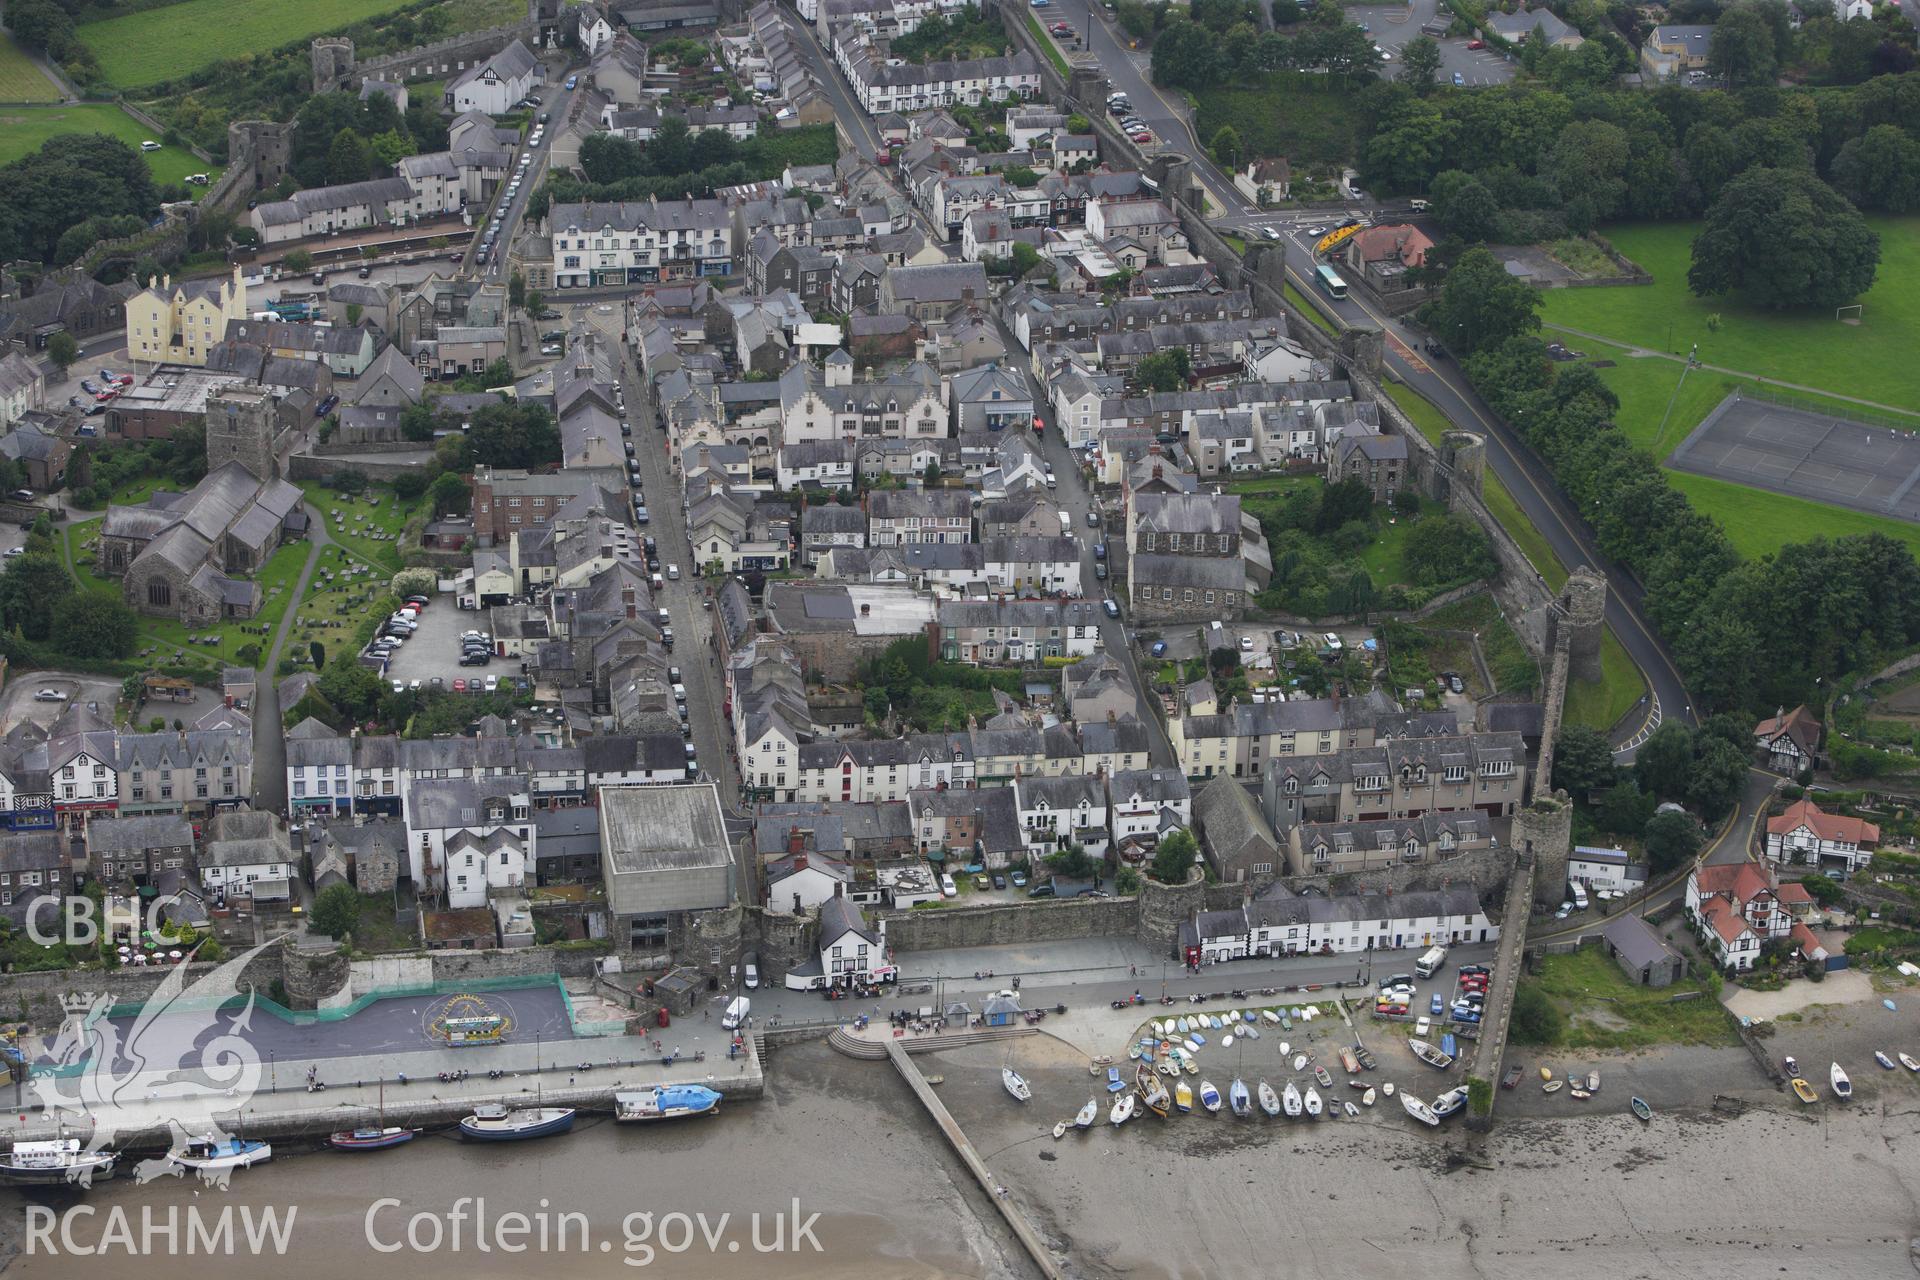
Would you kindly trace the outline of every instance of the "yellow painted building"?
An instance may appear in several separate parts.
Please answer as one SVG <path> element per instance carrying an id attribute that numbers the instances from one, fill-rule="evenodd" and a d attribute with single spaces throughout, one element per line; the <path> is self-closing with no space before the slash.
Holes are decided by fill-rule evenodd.
<path id="1" fill-rule="evenodd" d="M 228 321 L 248 319 L 247 290 L 238 265 L 229 278 L 204 278 L 173 285 L 168 277 L 150 278 L 148 287 L 126 303 L 126 334 L 129 359 L 149 364 L 168 363 L 195 366 L 204 365 L 210 349 L 224 338 Z"/>

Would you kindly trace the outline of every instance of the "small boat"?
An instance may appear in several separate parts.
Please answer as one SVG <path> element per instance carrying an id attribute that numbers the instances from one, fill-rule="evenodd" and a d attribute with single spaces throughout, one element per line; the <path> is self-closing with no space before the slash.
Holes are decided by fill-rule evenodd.
<path id="1" fill-rule="evenodd" d="M 1445 1033 L 1442 1038 L 1440 1047 L 1444 1053 L 1451 1057 L 1457 1057 L 1457 1044 L 1455 1036 L 1451 1033 Z"/>
<path id="2" fill-rule="evenodd" d="M 1835 1062 L 1830 1065 L 1830 1083 L 1835 1096 L 1844 1100 L 1851 1097 L 1853 1087 L 1847 1073 Z"/>
<path id="3" fill-rule="evenodd" d="M 570 1131 L 576 1117 L 573 1108 L 542 1107 L 510 1109 L 504 1105 L 490 1104 L 477 1107 L 473 1113 L 460 1121 L 458 1126 L 461 1138 L 473 1141 L 513 1141 L 557 1135 Z"/>
<path id="4" fill-rule="evenodd" d="M 1592 1095 L 1590 1091 L 1584 1088 L 1570 1086 L 1568 1090 L 1570 1097 L 1579 1100 L 1585 1100 L 1590 1099 Z"/>
<path id="5" fill-rule="evenodd" d="M 1817 1102 L 1817 1094 L 1809 1082 L 1802 1078 L 1795 1077 L 1791 1082 L 1792 1089 L 1802 1103 L 1809 1104 Z"/>
<path id="6" fill-rule="evenodd" d="M 1015 1100 L 1023 1103 L 1029 1101 L 1032 1095 L 1031 1089 L 1027 1081 L 1010 1067 L 1003 1067 L 1001 1074 L 1003 1085 L 1007 1091 Z"/>
<path id="7" fill-rule="evenodd" d="M 1786 1074 L 1790 1077 L 1795 1077 L 1800 1075 L 1796 1058 L 1790 1055 L 1783 1058 L 1783 1064 Z"/>
<path id="8" fill-rule="evenodd" d="M 1445 1070 L 1453 1065 L 1455 1057 L 1428 1043 L 1416 1038 L 1410 1038 L 1408 1042 L 1410 1049 L 1424 1062 L 1438 1069 Z"/>
<path id="9" fill-rule="evenodd" d="M 636 1091 L 615 1093 L 615 1122 L 636 1123 L 716 1114 L 723 1095 L 713 1089 L 699 1085 L 671 1085 Z"/>
<path id="10" fill-rule="evenodd" d="M 1346 1115 L 1350 1118 L 1358 1117 L 1360 1113 L 1358 1107 L 1350 1100 L 1342 1103 Z"/>
<path id="11" fill-rule="evenodd" d="M 1240 1011 L 1237 1009 L 1231 1009 L 1224 1016 L 1224 1021 L 1229 1024 L 1238 1023 L 1240 1020 Z"/>
<path id="12" fill-rule="evenodd" d="M 1230 1084 L 1228 1096 L 1230 1108 L 1236 1116 L 1244 1118 L 1250 1116 L 1252 1112 L 1251 1096 L 1242 1079 L 1235 1077 Z"/>
<path id="13" fill-rule="evenodd" d="M 1201 1047 L 1200 1042 L 1193 1038 L 1188 1038 L 1183 1043 L 1184 1049 L 1190 1054 L 1197 1054 Z"/>
<path id="14" fill-rule="evenodd" d="M 1650 1122 L 1652 1114 L 1650 1106 L 1639 1097 L 1631 1097 L 1629 1103 L 1632 1113 L 1643 1122 Z"/>
<path id="15" fill-rule="evenodd" d="M 1374 1088 L 1370 1087 L 1365 1090 L 1361 1097 L 1361 1104 L 1366 1107 L 1371 1107 L 1375 1104 L 1376 1098 L 1376 1092 Z"/>
<path id="16" fill-rule="evenodd" d="M 1897 1056 L 1901 1064 L 1911 1072 L 1920 1072 L 1920 1061 L 1901 1051 Z"/>
<path id="17" fill-rule="evenodd" d="M 1270 1025 L 1279 1025 L 1281 1021 L 1280 1015 L 1271 1009 L 1266 1009 L 1261 1012 L 1261 1018 Z"/>
<path id="18" fill-rule="evenodd" d="M 1587 1079 L 1587 1089 L 1591 1092 L 1597 1093 L 1600 1089 L 1600 1077 L 1597 1068 L 1590 1070 Z"/>
<path id="19" fill-rule="evenodd" d="M 1292 1019 L 1287 1013 L 1283 1011 L 1280 1017 L 1280 1023 L 1283 1029 L 1290 1032 L 1293 1027 Z"/>
<path id="20" fill-rule="evenodd" d="M 1390 1097 L 1394 1096 L 1396 1089 L 1396 1085 L 1390 1081 L 1384 1083 L 1381 1089 L 1384 1096 Z"/>
<path id="21" fill-rule="evenodd" d="M 1540 1076 L 1543 1082 L 1549 1081 L 1553 1078 L 1552 1073 L 1549 1067 L 1543 1065 L 1539 1069 Z"/>
<path id="22" fill-rule="evenodd" d="M 1177 1077 L 1180 1073 L 1181 1068 L 1177 1060 L 1171 1058 L 1158 1064 L 1157 1069 L 1160 1074 L 1170 1077 Z"/>
<path id="23" fill-rule="evenodd" d="M 1377 1069 L 1377 1061 L 1365 1046 L 1357 1044 L 1354 1047 L 1354 1053 L 1363 1069 L 1369 1071 Z"/>
<path id="24" fill-rule="evenodd" d="M 1554 1080 L 1549 1080 L 1543 1084 L 1543 1092 L 1550 1094 L 1557 1091 L 1563 1087 L 1564 1082 L 1555 1078 Z"/>
<path id="25" fill-rule="evenodd" d="M 1062 1121 L 1056 1123 L 1052 1131 L 1053 1138 L 1057 1141 L 1063 1138 L 1069 1126 L 1067 1121 Z"/>
<path id="26" fill-rule="evenodd" d="M 400 1145 L 412 1140 L 418 1134 L 418 1130 L 395 1126 L 363 1128 L 332 1133 L 328 1139 L 328 1145 L 337 1150 L 352 1151 L 365 1151 L 386 1149 Z"/>
<path id="27" fill-rule="evenodd" d="M 1151 1072 L 1143 1070 L 1139 1083 L 1141 1097 L 1147 1108 L 1158 1116 L 1165 1118 L 1168 1114 L 1171 1102 L 1171 1096 L 1165 1086 Z"/>
<path id="28" fill-rule="evenodd" d="M 1165 1034 L 1163 1021 L 1158 1019 L 1150 1021 L 1150 1027 L 1153 1033 L 1156 1038 L 1162 1038 Z"/>
<path id="29" fill-rule="evenodd" d="M 1270 1117 L 1281 1115 L 1281 1105 L 1280 1098 L 1266 1081 L 1260 1081 L 1257 1091 L 1261 1108 Z"/>
<path id="30" fill-rule="evenodd" d="M 1116 1093 L 1124 1090 L 1125 1084 L 1121 1078 L 1118 1066 L 1107 1068 L 1107 1081 L 1106 1088 L 1109 1093 Z"/>
<path id="31" fill-rule="evenodd" d="M 1873 1055 L 1875 1059 L 1882 1068 L 1888 1070 L 1895 1070 L 1895 1063 L 1882 1051 L 1876 1050 Z"/>
<path id="32" fill-rule="evenodd" d="M 1235 1038 L 1232 1033 L 1227 1033 L 1222 1038 L 1221 1047 L 1226 1048 L 1232 1047 Z"/>
<path id="33" fill-rule="evenodd" d="M 1291 1118 L 1298 1118 L 1303 1112 L 1303 1099 L 1296 1085 L 1292 1082 L 1288 1082 L 1283 1092 L 1282 1098 L 1284 1113 Z"/>
<path id="34" fill-rule="evenodd" d="M 1089 1128 L 1096 1122 L 1098 1115 L 1098 1098 L 1091 1098 L 1076 1115 L 1073 1123 L 1075 1128 L 1082 1130 Z"/>
<path id="35" fill-rule="evenodd" d="M 1302 1071 L 1307 1069 L 1308 1061 L 1308 1055 L 1303 1052 L 1295 1055 L 1292 1063 L 1294 1071 Z"/>
<path id="36" fill-rule="evenodd" d="M 1464 1108 L 1468 1099 L 1468 1089 L 1464 1086 L 1459 1086 L 1440 1094 L 1430 1106 L 1434 1114 L 1443 1118 L 1451 1115 Z"/>
<path id="37" fill-rule="evenodd" d="M 1323 1088 L 1332 1089 L 1333 1079 L 1324 1065 L 1316 1064 L 1313 1068 L 1313 1074 L 1318 1084 Z"/>
<path id="38" fill-rule="evenodd" d="M 1323 1108 L 1322 1098 L 1314 1087 L 1309 1086 L 1303 1096 L 1303 1104 L 1308 1116 L 1316 1118 L 1321 1115 Z"/>
<path id="39" fill-rule="evenodd" d="M 1198 1047 L 1205 1046 L 1208 1042 L 1205 1036 L 1200 1030 L 1196 1030 L 1192 1034 L 1189 1041 L 1190 1046 L 1197 1052 Z"/>
<path id="40" fill-rule="evenodd" d="M 1359 1069 L 1357 1060 L 1350 1047 L 1342 1046 L 1339 1053 L 1344 1070 L 1350 1074 Z"/>
<path id="41" fill-rule="evenodd" d="M 1183 1017 L 1173 1021 L 1170 1025 L 1174 1030 L 1183 1035 L 1188 1028 L 1186 1019 Z"/>
<path id="42" fill-rule="evenodd" d="M 1193 1092 L 1191 1087 L 1185 1080 L 1181 1080 L 1176 1083 L 1174 1090 L 1175 1108 L 1182 1113 L 1191 1113 L 1193 1100 Z"/>
<path id="43" fill-rule="evenodd" d="M 1200 1102 L 1204 1109 L 1210 1113 L 1218 1113 L 1221 1107 L 1221 1095 L 1211 1082 L 1202 1080 L 1200 1088 Z"/>
<path id="44" fill-rule="evenodd" d="M 1290 1042 L 1282 1040 L 1279 1045 L 1279 1051 L 1283 1060 L 1291 1054 L 1292 1050 Z"/>
<path id="45" fill-rule="evenodd" d="M 1240 1034 L 1242 1038 L 1258 1040 L 1261 1034 L 1259 1028 L 1251 1024 L 1248 1024 L 1242 1027 Z"/>
<path id="46" fill-rule="evenodd" d="M 184 1169 L 205 1172 L 220 1172 L 249 1167 L 271 1160 L 272 1148 L 267 1142 L 235 1138 L 220 1139 L 201 1139 L 188 1142 L 185 1146 L 169 1152 L 167 1161 Z"/>
<path id="47" fill-rule="evenodd" d="M 59 1140 L 16 1142 L 6 1156 L 0 1158 L 0 1184 L 20 1186 L 90 1186 L 94 1180 L 105 1180 L 111 1177 L 119 1153 L 104 1150 L 95 1152 L 84 1151 L 79 1139 L 63 1138 Z"/>
<path id="48" fill-rule="evenodd" d="M 1127 1055 L 1130 1060 L 1137 1061 L 1142 1057 L 1142 1049 L 1137 1045 L 1130 1046 Z"/>
<path id="49" fill-rule="evenodd" d="M 1184 1064 L 1184 1069 L 1187 1074 L 1192 1075 L 1197 1075 L 1199 1068 L 1197 1062 L 1189 1058 Z"/>
<path id="50" fill-rule="evenodd" d="M 1438 1127 L 1441 1118 L 1427 1104 L 1410 1094 L 1402 1093 L 1401 1098 L 1404 1108 L 1409 1116 L 1431 1127 Z"/>
<path id="51" fill-rule="evenodd" d="M 1890 998 L 1883 998 L 1882 1003 L 1884 1008 L 1890 1011 L 1897 1011 L 1897 1004 Z"/>
<path id="52" fill-rule="evenodd" d="M 1109 1120 L 1116 1127 L 1120 1127 L 1135 1115 L 1135 1096 L 1129 1092 L 1118 1096 L 1113 1103 L 1109 1113 Z"/>

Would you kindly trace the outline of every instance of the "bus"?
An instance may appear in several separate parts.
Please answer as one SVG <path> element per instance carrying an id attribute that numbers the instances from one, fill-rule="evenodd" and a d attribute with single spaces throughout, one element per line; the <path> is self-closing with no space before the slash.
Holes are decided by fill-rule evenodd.
<path id="1" fill-rule="evenodd" d="M 1331 299 L 1343 299 L 1347 298 L 1347 284 L 1330 265 L 1322 264 L 1315 267 L 1316 282 Z"/>

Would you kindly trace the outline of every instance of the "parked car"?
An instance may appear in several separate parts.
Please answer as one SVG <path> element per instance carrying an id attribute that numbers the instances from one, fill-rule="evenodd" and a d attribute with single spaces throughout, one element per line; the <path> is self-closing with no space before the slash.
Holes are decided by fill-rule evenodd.
<path id="1" fill-rule="evenodd" d="M 35 701 L 50 702 L 66 702 L 70 696 L 66 693 L 52 688 L 41 688 L 35 692 L 34 697 Z"/>
<path id="2" fill-rule="evenodd" d="M 1026 873 L 1017 870 L 1011 873 L 1011 882 L 1014 888 L 1026 888 L 1028 881 Z"/>
<path id="3" fill-rule="evenodd" d="M 958 889 L 951 873 L 942 873 L 940 877 L 940 885 L 942 896 L 946 898 L 954 898 L 958 896 Z"/>
<path id="4" fill-rule="evenodd" d="M 1120 609 L 1115 600 L 1110 596 L 1103 598 L 1103 607 L 1106 613 L 1109 617 L 1118 618 L 1120 615 Z"/>
<path id="5" fill-rule="evenodd" d="M 1057 896 L 1057 891 L 1053 882 L 1047 881 L 1033 886 L 1027 890 L 1027 896 L 1034 899 L 1043 898 L 1052 898 Z"/>
<path id="6" fill-rule="evenodd" d="M 1476 51 L 1482 50 L 1486 47 L 1484 41 L 1476 38 L 1467 43 L 1467 49 Z"/>

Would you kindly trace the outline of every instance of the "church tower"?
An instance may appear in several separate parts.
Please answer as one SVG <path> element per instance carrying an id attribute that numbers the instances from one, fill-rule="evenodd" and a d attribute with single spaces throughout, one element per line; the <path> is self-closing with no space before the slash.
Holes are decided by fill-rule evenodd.
<path id="1" fill-rule="evenodd" d="M 229 462 L 237 462 L 262 483 L 278 478 L 278 462 L 274 447 L 275 431 L 275 400 L 265 390 L 240 386 L 231 386 L 210 394 L 206 401 L 205 430 L 208 471 L 212 472 Z"/>

